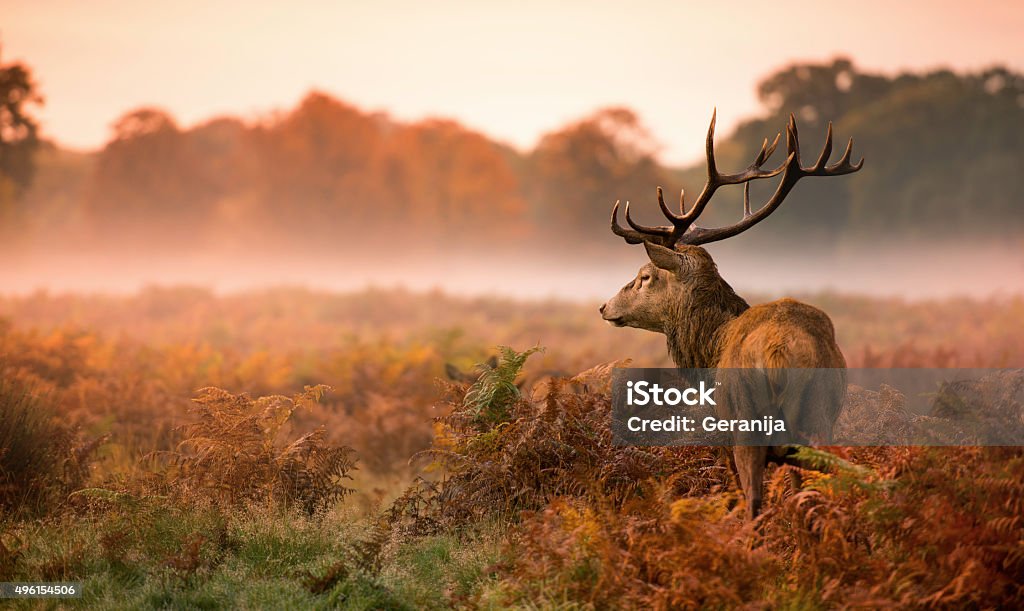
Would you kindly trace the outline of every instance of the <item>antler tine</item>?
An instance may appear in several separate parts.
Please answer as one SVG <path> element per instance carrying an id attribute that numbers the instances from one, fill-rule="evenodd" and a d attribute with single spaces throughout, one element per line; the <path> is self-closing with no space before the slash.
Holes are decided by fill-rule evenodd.
<path id="1" fill-rule="evenodd" d="M 629 244 L 637 244 L 647 241 L 654 241 L 660 244 L 671 246 L 674 242 L 674 238 L 670 243 L 669 239 L 673 231 L 671 227 L 645 227 L 634 222 L 631 218 L 629 212 L 629 201 L 625 206 L 625 219 L 632 229 L 623 228 L 619 223 L 617 217 L 620 201 L 616 201 L 613 207 L 611 218 L 611 228 L 613 233 L 624 238 Z"/>
<path id="2" fill-rule="evenodd" d="M 706 138 L 705 152 L 706 160 L 707 179 L 704 187 L 698 196 L 689 212 L 683 212 L 683 218 L 692 224 L 701 213 L 714 192 L 718 188 L 720 175 L 718 174 L 714 150 L 714 134 L 717 118 L 717 108 L 714 108 Z"/>
<path id="3" fill-rule="evenodd" d="M 825 142 L 821 153 L 817 161 L 814 166 L 814 171 L 819 171 L 826 168 L 826 165 L 832 153 L 833 139 L 833 134 L 832 123 L 830 120 L 828 123 Z"/>
<path id="4" fill-rule="evenodd" d="M 664 215 L 674 224 L 684 220 L 684 216 L 677 215 L 669 209 L 664 200 L 662 187 L 658 186 L 657 189 L 657 196 L 659 205 Z M 680 203 L 681 213 L 685 216 L 684 200 L 685 190 L 681 194 Z"/>
<path id="5" fill-rule="evenodd" d="M 761 166 L 769 159 L 776 149 L 779 139 L 778 135 L 769 147 L 765 138 L 761 150 L 750 165 L 742 171 L 735 174 L 722 174 L 718 171 L 714 150 L 714 133 L 718 111 L 714 111 L 706 141 L 707 180 L 703 189 L 688 212 L 684 211 L 681 219 L 692 225 L 702 213 L 717 189 L 723 186 L 740 184 L 753 180 L 773 177 L 783 172 L 785 168 L 785 164 L 770 170 L 764 170 Z"/>
<path id="6" fill-rule="evenodd" d="M 749 181 L 744 186 L 744 205 L 743 218 L 735 224 L 717 228 L 706 228 L 691 226 L 679 242 L 694 245 L 704 244 L 728 238 L 742 233 L 768 216 L 778 207 L 798 180 L 805 175 L 801 171 L 797 157 L 797 151 L 792 151 L 783 166 L 784 174 L 775 191 L 767 203 L 755 212 L 751 212 L 749 197 Z"/>
<path id="7" fill-rule="evenodd" d="M 850 158 L 852 154 L 853 144 L 853 138 L 851 137 L 844 153 L 840 159 L 834 165 L 825 167 L 827 171 L 833 174 L 842 174 L 855 172 L 863 166 L 864 160 L 863 158 L 855 164 L 850 164 Z"/>
<path id="8" fill-rule="evenodd" d="M 714 152 L 714 133 L 716 125 L 717 115 L 717 107 L 714 107 L 713 112 L 706 138 L 706 161 L 708 180 L 712 182 L 718 175 L 716 162 Z"/>
<path id="9" fill-rule="evenodd" d="M 772 156 L 780 140 L 781 133 L 777 133 L 776 137 L 770 146 L 768 146 L 768 140 L 765 138 L 762 145 L 761 150 L 754 163 L 755 166 L 760 166 Z"/>
<path id="10" fill-rule="evenodd" d="M 832 123 L 829 122 L 826 136 L 826 140 L 821 153 L 816 163 L 810 168 L 800 168 L 802 175 L 813 176 L 831 176 L 847 174 L 859 170 L 863 163 L 863 159 L 857 164 L 850 164 L 850 157 L 852 153 L 853 141 L 852 136 L 849 140 L 846 149 L 839 161 L 830 166 L 827 163 L 832 151 L 832 144 L 833 138 L 832 127 Z"/>
<path id="11" fill-rule="evenodd" d="M 641 233 L 656 234 L 660 233 L 657 227 L 649 227 L 640 225 L 632 220 L 630 213 L 630 204 L 627 200 L 624 210 L 624 213 L 627 224 L 633 229 Z"/>
<path id="12" fill-rule="evenodd" d="M 671 248 L 684 233 L 689 224 L 682 216 L 676 215 L 670 211 L 664 201 L 662 188 L 658 187 L 658 198 L 660 207 L 672 224 L 672 226 L 648 226 L 642 225 L 633 220 L 630 213 L 630 203 L 627 201 L 624 207 L 624 214 L 626 222 L 631 229 L 623 228 L 618 222 L 617 213 L 621 202 L 617 200 L 613 207 L 611 219 L 611 230 L 617 235 L 626 239 L 628 243 L 640 243 L 644 241 L 654 242 Z"/>
<path id="13" fill-rule="evenodd" d="M 717 118 L 717 108 L 714 108 L 706 139 L 705 151 L 706 161 L 707 179 L 704 187 L 698 196 L 689 212 L 683 210 L 682 218 L 691 225 L 702 212 L 704 208 L 720 185 L 720 176 L 718 172 L 714 149 L 714 134 Z"/>
<path id="14" fill-rule="evenodd" d="M 797 161 L 797 166 L 800 167 L 800 156 L 798 134 L 797 125 L 795 119 L 795 115 L 791 113 L 788 125 L 787 126 L 787 151 L 792 154 L 794 154 Z"/>
<path id="15" fill-rule="evenodd" d="M 628 230 L 622 227 L 619 223 L 617 217 L 620 202 L 618 199 L 614 204 L 611 216 L 611 229 L 614 234 L 624 238 L 628 244 L 638 244 L 643 242 L 644 238 L 642 235 L 637 232 Z"/>

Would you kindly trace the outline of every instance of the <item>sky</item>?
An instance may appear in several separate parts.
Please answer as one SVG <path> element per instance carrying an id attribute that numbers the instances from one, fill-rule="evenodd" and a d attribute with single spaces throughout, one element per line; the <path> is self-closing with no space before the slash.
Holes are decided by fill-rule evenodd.
<path id="1" fill-rule="evenodd" d="M 724 2 L 567 1 L 369 2 L 222 2 L 211 0 L 145 2 L 102 0 L 0 0 L 0 38 L 3 61 L 23 60 L 33 68 L 46 103 L 39 113 L 45 135 L 72 149 L 94 149 L 103 145 L 117 116 L 145 104 L 164 108 L 186 127 L 223 113 L 253 119 L 291 108 L 311 89 L 325 91 L 369 111 L 384 111 L 401 121 L 446 116 L 523 150 L 533 146 L 542 135 L 607 105 L 625 105 L 636 110 L 661 146 L 660 157 L 666 163 L 687 163 L 701 158 L 703 136 L 713 107 L 717 106 L 720 131 L 760 111 L 755 84 L 770 72 L 798 60 L 826 61 L 838 55 L 850 57 L 860 69 L 889 73 L 945 67 L 971 71 L 999 63 L 1024 72 L 1024 2 L 999 0 L 984 2 L 872 0 L 820 3 L 774 0 L 770 3 Z"/>

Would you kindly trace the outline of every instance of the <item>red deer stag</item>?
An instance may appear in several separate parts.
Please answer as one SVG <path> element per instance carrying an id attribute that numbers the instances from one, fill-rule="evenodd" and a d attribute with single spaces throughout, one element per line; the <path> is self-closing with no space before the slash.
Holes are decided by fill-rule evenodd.
<path id="1" fill-rule="evenodd" d="M 688 212 L 682 194 L 679 214 L 669 209 L 658 187 L 658 203 L 671 226 L 645 227 L 632 220 L 627 202 L 624 213 L 629 229 L 618 225 L 618 201 L 612 209 L 611 230 L 631 244 L 644 243 L 650 261 L 640 269 L 636 277 L 599 309 L 604 319 L 613 325 L 639 328 L 665 334 L 670 355 L 679 368 L 792 369 L 841 369 L 840 382 L 830 386 L 825 396 L 812 397 L 819 412 L 814 416 L 825 422 L 825 439 L 814 440 L 828 442 L 845 392 L 845 360 L 836 342 L 832 322 L 822 310 L 788 298 L 752 307 L 718 274 L 717 266 L 702 245 L 740 234 L 771 215 L 801 178 L 812 176 L 838 176 L 859 171 L 864 161 L 851 164 L 852 138 L 838 163 L 827 165 L 832 152 L 832 126 L 829 122 L 824 147 L 813 166 L 802 167 L 795 118 L 791 115 L 786 132 L 788 157 L 775 169 L 761 168 L 778 146 L 779 135 L 770 146 L 766 138 L 752 165 L 735 174 L 720 173 L 714 156 L 714 113 L 706 138 L 707 183 Z M 752 520 L 760 512 L 764 471 L 769 458 L 792 463 L 791 449 L 733 446 L 732 461 L 747 501 L 747 516 Z M 695 223 L 719 187 L 744 184 L 743 219 L 732 225 L 716 228 L 699 227 Z M 770 199 L 755 212 L 750 209 L 749 182 L 782 175 Z M 728 417 L 750 406 L 727 405 L 720 400 L 719 417 Z"/>

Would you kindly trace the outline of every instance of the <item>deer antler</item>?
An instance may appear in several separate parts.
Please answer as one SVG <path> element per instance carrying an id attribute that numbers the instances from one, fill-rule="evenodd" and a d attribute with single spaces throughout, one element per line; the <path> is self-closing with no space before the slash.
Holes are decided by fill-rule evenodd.
<path id="1" fill-rule="evenodd" d="M 832 124 L 829 122 L 824 146 L 815 164 L 806 168 L 801 165 L 796 119 L 791 113 L 786 132 L 787 157 L 784 163 L 775 169 L 766 170 L 761 167 L 774 154 L 780 138 L 778 134 L 771 144 L 765 139 L 759 153 L 746 169 L 736 174 L 723 174 L 718 171 L 714 153 L 715 112 L 712 117 L 706 140 L 707 181 L 690 210 L 686 210 L 684 190 L 680 196 L 680 214 L 673 213 L 665 203 L 661 187 L 657 189 L 659 207 L 672 226 L 647 227 L 633 221 L 629 212 L 629 202 L 625 206 L 625 219 L 631 230 L 620 226 L 617 218 L 619 201 L 612 207 L 611 230 L 633 245 L 646 241 L 672 248 L 677 244 L 697 245 L 717 241 L 742 233 L 768 216 L 780 205 L 798 180 L 806 176 L 837 176 L 857 172 L 863 166 L 863 158 L 856 164 L 849 163 L 854 141 L 851 137 L 841 160 L 832 165 L 826 165 L 832 153 Z M 703 228 L 694 224 L 720 186 L 744 184 L 744 203 L 743 218 L 735 224 L 717 228 Z M 781 173 L 782 177 L 774 193 L 765 204 L 755 212 L 751 212 L 749 196 L 750 181 L 774 177 Z"/>

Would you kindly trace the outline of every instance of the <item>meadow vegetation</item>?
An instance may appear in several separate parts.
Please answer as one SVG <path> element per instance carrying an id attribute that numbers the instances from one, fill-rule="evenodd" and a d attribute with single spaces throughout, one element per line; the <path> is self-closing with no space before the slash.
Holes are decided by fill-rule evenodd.
<path id="1" fill-rule="evenodd" d="M 992 608 L 1024 605 L 1024 452 L 1019 448 L 836 448 L 808 451 L 807 459 L 830 464 L 829 474 L 781 466 L 769 472 L 765 513 L 755 524 L 742 520 L 743 501 L 722 451 L 715 448 L 632 448 L 611 444 L 608 383 L 611 368 L 627 357 L 637 366 L 668 365 L 661 336 L 604 326 L 591 303 L 529 302 L 375 290 L 343 295 L 285 289 L 221 296 L 197 288 L 151 289 L 126 297 L 39 294 L 0 301 L 0 580 L 82 580 L 86 595 L 61 604 L 105 608 L 495 608 L 828 608 L 841 607 Z M 1024 365 L 1024 298 L 907 303 L 821 294 L 804 298 L 830 312 L 850 366 L 942 366 L 1017 367 Z M 468 368 L 499 355 L 496 366 L 482 365 L 477 381 L 444 381 L 445 362 Z"/>

